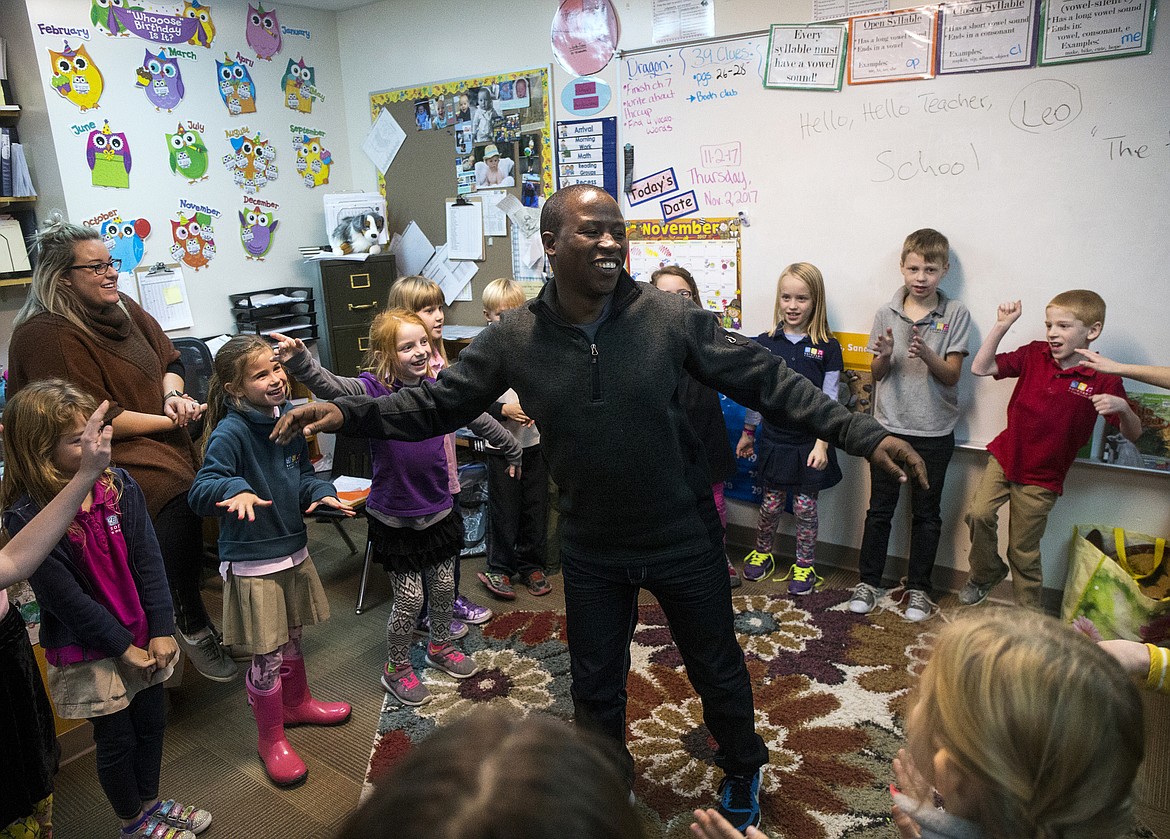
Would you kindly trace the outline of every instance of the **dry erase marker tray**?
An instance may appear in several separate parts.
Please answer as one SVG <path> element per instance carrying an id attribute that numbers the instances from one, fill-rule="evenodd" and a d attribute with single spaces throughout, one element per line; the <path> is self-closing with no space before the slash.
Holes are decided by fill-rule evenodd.
<path id="1" fill-rule="evenodd" d="M 232 312 L 238 324 L 289 315 L 314 315 L 315 322 L 315 311 L 312 287 L 283 287 L 272 289 L 229 295 Z"/>

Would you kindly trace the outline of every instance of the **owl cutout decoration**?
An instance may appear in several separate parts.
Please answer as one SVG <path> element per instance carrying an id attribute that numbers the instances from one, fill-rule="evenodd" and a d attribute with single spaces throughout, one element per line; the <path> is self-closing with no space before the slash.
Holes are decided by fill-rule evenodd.
<path id="1" fill-rule="evenodd" d="M 253 137 L 245 135 L 229 138 L 233 151 L 222 158 L 224 164 L 232 174 L 234 183 L 248 194 L 254 194 L 262 187 L 277 178 L 278 169 L 275 163 L 276 151 L 269 141 L 264 139 L 258 131 Z"/>
<path id="2" fill-rule="evenodd" d="M 209 162 L 209 152 L 199 131 L 192 128 L 185 128 L 179 123 L 175 134 L 166 134 L 170 168 L 172 172 L 186 178 L 192 184 L 206 179 Z"/>
<path id="3" fill-rule="evenodd" d="M 104 79 L 98 67 L 93 62 L 83 44 L 75 52 L 66 41 L 62 52 L 49 50 L 52 71 L 51 86 L 61 96 L 84 111 L 99 107 L 98 103 L 104 89 Z"/>
<path id="4" fill-rule="evenodd" d="M 198 22 L 198 27 L 195 33 L 187 43 L 198 46 L 210 47 L 215 37 L 216 31 L 212 17 L 210 7 L 195 0 L 185 0 L 181 13 L 183 17 L 193 19 Z"/>
<path id="5" fill-rule="evenodd" d="M 125 189 L 129 187 L 129 175 L 132 163 L 128 139 L 124 133 L 112 131 L 107 119 L 102 128 L 91 131 L 88 135 L 86 153 L 87 163 L 91 171 L 92 185 L 96 186 Z"/>
<path id="6" fill-rule="evenodd" d="M 304 185 L 311 189 L 328 183 L 330 168 L 333 163 L 331 153 L 323 147 L 320 138 L 302 134 L 298 137 L 294 138 L 293 143 L 297 158 L 296 163 L 297 172 L 301 175 Z"/>
<path id="7" fill-rule="evenodd" d="M 247 44 L 255 51 L 258 58 L 270 61 L 282 48 L 282 34 L 275 8 L 265 11 L 262 4 L 257 8 L 249 4 L 245 35 Z"/>
<path id="8" fill-rule="evenodd" d="M 120 274 L 130 274 L 141 263 L 145 247 L 144 239 L 150 234 L 151 226 L 145 218 L 124 220 L 118 217 L 102 222 L 99 231 L 102 238 L 110 252 L 111 258 L 121 260 Z"/>
<path id="9" fill-rule="evenodd" d="M 240 226 L 240 235 L 247 259 L 263 261 L 272 246 L 274 234 L 279 223 L 273 216 L 274 213 L 246 205 L 244 210 L 239 212 Z"/>
<path id="10" fill-rule="evenodd" d="M 219 92 L 231 116 L 256 113 L 255 86 L 247 67 L 241 63 L 232 59 L 225 52 L 225 62 L 216 61 Z"/>
<path id="11" fill-rule="evenodd" d="M 139 5 L 132 5 L 125 0 L 91 0 L 90 19 L 94 26 L 112 36 L 128 36 L 130 31 L 116 18 L 115 9 L 122 8 L 132 11 L 142 11 L 143 7 Z"/>
<path id="12" fill-rule="evenodd" d="M 136 86 L 143 89 L 147 100 L 159 110 L 166 109 L 169 113 L 180 103 L 185 93 L 184 83 L 178 61 L 173 58 L 168 58 L 164 49 L 160 49 L 157 55 L 146 49 L 143 64 L 136 71 L 137 78 Z"/>
<path id="13" fill-rule="evenodd" d="M 303 57 L 294 63 L 290 58 L 282 82 L 282 87 L 286 108 L 303 113 L 311 113 L 313 101 L 322 96 L 315 86 L 315 68 L 306 66 Z"/>
<path id="14" fill-rule="evenodd" d="M 171 220 L 171 226 L 174 243 L 171 249 L 171 255 L 176 261 L 180 261 L 197 271 L 208 265 L 215 255 L 214 233 L 211 216 L 205 213 L 198 212 L 190 218 L 180 212 L 178 220 Z"/>

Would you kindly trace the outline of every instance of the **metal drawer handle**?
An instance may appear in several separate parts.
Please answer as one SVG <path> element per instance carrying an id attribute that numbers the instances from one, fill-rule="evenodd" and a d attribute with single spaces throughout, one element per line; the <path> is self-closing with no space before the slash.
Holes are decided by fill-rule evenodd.
<path id="1" fill-rule="evenodd" d="M 374 301 L 368 304 L 346 304 L 349 311 L 363 310 L 377 307 L 377 301 Z"/>

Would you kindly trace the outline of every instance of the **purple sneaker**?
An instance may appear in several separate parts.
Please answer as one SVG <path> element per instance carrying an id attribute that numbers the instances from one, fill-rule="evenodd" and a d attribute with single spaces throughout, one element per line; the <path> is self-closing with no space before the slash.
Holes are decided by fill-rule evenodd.
<path id="1" fill-rule="evenodd" d="M 494 616 L 491 609 L 477 604 L 460 594 L 456 598 L 453 605 L 453 617 L 466 623 L 476 625 L 484 624 Z M 458 637 L 452 634 L 453 638 Z"/>
<path id="2" fill-rule="evenodd" d="M 467 635 L 469 629 L 462 621 L 453 618 L 450 623 L 450 636 L 451 640 L 457 640 Z M 430 632 L 429 616 L 424 616 L 416 623 L 414 634 L 418 636 L 428 636 Z"/>

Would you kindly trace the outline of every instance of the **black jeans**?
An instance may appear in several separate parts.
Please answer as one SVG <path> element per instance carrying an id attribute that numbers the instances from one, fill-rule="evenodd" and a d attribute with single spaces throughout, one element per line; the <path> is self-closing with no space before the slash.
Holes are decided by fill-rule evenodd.
<path id="1" fill-rule="evenodd" d="M 202 519 L 191 510 L 185 493 L 181 493 L 166 503 L 153 521 L 172 597 L 177 628 L 186 635 L 192 635 L 209 626 L 209 619 L 200 595 L 200 587 L 203 557 L 203 544 Z"/>
<path id="2" fill-rule="evenodd" d="M 922 437 L 896 434 L 892 435 L 909 443 L 924 460 L 930 489 L 924 490 L 911 479 L 905 484 L 910 494 L 912 521 L 906 588 L 930 593 L 932 585 L 931 578 L 941 534 L 941 500 L 947 468 L 954 451 L 954 433 L 941 437 Z M 874 587 L 881 587 L 886 562 L 892 518 L 896 509 L 903 484 L 883 469 L 871 464 L 871 499 L 865 522 L 859 562 L 860 580 Z"/>
<path id="3" fill-rule="evenodd" d="M 629 777 L 633 777 L 633 759 L 625 745 L 627 691 L 626 682 L 630 664 L 630 645 L 636 623 L 638 591 L 643 588 L 655 595 L 663 610 L 692 684 L 701 699 L 705 724 L 718 745 L 716 764 L 730 774 L 751 774 L 768 762 L 767 746 L 755 730 L 752 689 L 742 650 L 735 635 L 726 560 L 721 546 L 698 556 L 620 567 L 562 554 L 562 565 L 575 716 L 578 721 L 616 742 L 626 755 Z"/>
<path id="4" fill-rule="evenodd" d="M 135 817 L 144 804 L 157 798 L 166 721 L 162 683 L 138 691 L 126 709 L 112 714 L 92 718 L 96 763 L 99 781 L 117 816 L 124 821 Z"/>
<path id="5" fill-rule="evenodd" d="M 524 579 L 533 570 L 544 570 L 546 566 L 548 503 L 548 484 L 547 467 L 539 445 L 523 449 L 521 479 L 517 480 L 509 476 L 507 459 L 502 454 L 492 454 L 487 457 L 488 473 L 489 540 L 487 564 L 489 571 L 514 575 Z"/>

